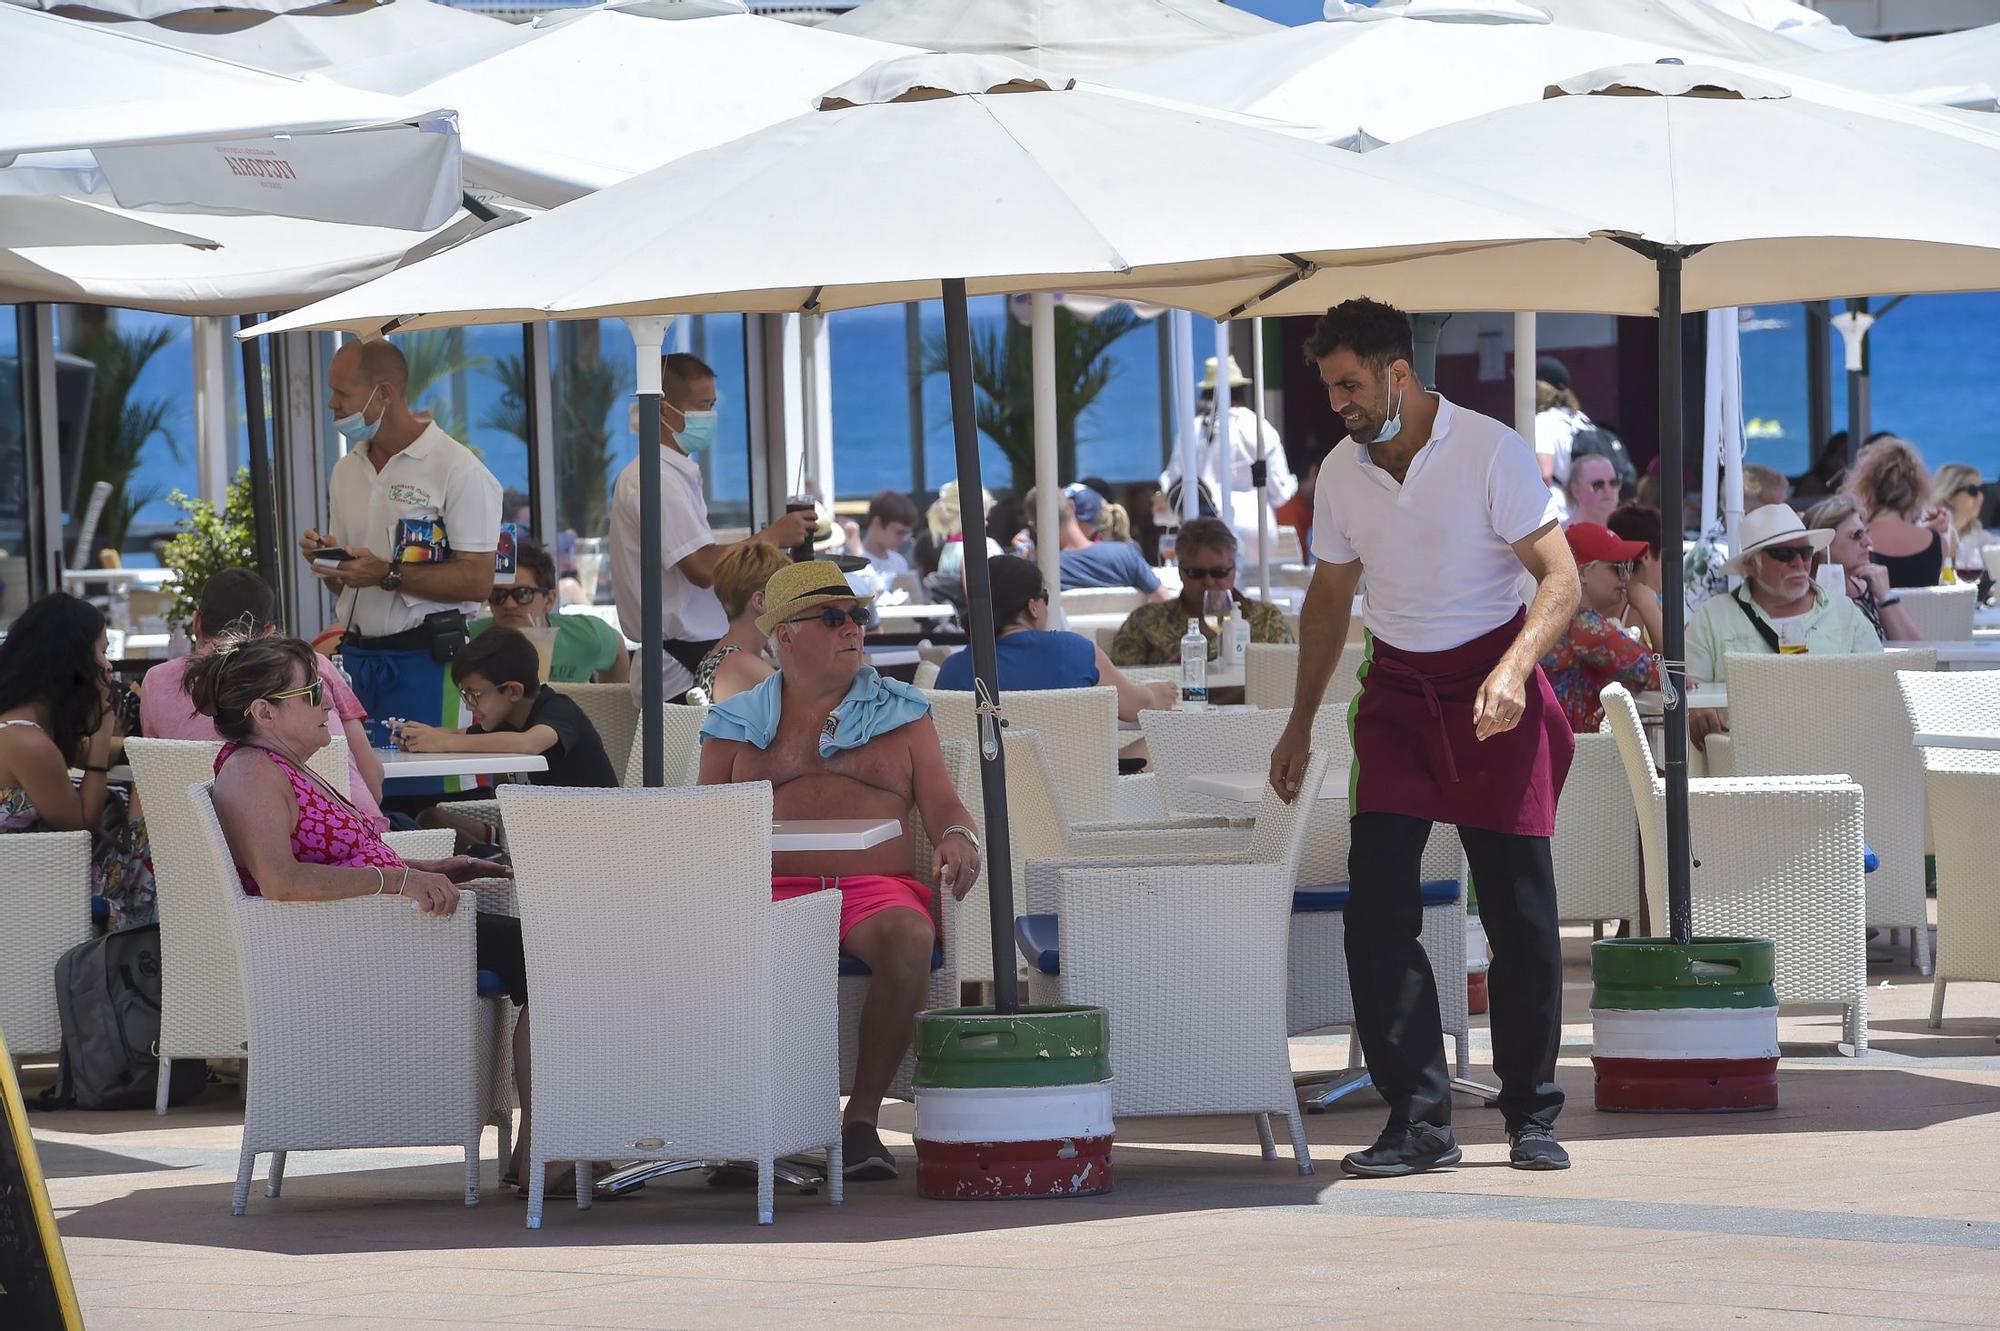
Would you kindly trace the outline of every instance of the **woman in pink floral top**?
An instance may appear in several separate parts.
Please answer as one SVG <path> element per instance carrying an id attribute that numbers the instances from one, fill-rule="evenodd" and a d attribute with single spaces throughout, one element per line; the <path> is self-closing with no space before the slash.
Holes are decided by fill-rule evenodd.
<path id="1" fill-rule="evenodd" d="M 1627 604 L 1652 643 L 1662 640 L 1659 602 L 1648 586 L 1631 578 L 1633 562 L 1648 552 L 1645 542 L 1623 540 L 1601 525 L 1581 522 L 1572 524 L 1565 532 L 1581 574 L 1582 600 L 1567 632 L 1540 663 L 1576 733 L 1596 733 L 1602 722 L 1601 689 L 1614 682 L 1636 691 L 1659 688 L 1658 658 L 1627 633 L 1615 617 Z"/>

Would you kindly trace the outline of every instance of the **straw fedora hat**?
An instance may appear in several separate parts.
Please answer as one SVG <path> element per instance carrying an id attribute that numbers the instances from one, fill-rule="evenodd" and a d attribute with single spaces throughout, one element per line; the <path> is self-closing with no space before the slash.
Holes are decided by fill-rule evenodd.
<path id="1" fill-rule="evenodd" d="M 1228 360 L 1229 386 L 1233 388 L 1250 385 L 1250 379 L 1244 375 L 1235 357 L 1231 355 Z M 1216 379 L 1217 361 L 1215 357 L 1210 357 L 1205 360 L 1204 375 L 1198 387 L 1202 391 L 1211 390 L 1215 387 Z"/>
<path id="2" fill-rule="evenodd" d="M 854 601 L 863 606 L 871 605 L 873 597 L 857 593 L 847 582 L 838 566 L 827 560 L 815 560 L 787 565 L 773 574 L 764 588 L 767 610 L 757 621 L 758 630 L 768 636 L 783 621 L 833 601 Z"/>
<path id="3" fill-rule="evenodd" d="M 1764 506 L 1744 515 L 1738 529 L 1743 548 L 1723 566 L 1725 573 L 1747 577 L 1754 554 L 1767 547 L 1800 543 L 1807 544 L 1816 552 L 1825 550 L 1834 538 L 1834 532 L 1827 529 L 1807 529 L 1796 511 L 1786 504 L 1778 503 Z"/>

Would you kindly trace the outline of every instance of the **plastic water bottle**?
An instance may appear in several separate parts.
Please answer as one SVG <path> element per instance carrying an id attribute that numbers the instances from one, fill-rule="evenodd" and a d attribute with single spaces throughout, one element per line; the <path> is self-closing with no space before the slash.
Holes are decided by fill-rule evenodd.
<path id="1" fill-rule="evenodd" d="M 1208 644 L 1201 631 L 1198 618 L 1190 617 L 1187 632 L 1180 641 L 1181 676 L 1180 691 L 1180 709 L 1186 711 L 1199 711 L 1208 709 L 1207 664 Z"/>

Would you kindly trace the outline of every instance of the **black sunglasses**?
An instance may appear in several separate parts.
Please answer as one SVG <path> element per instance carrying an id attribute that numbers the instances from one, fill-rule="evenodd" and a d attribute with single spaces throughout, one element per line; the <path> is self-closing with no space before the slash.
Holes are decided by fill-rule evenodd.
<path id="1" fill-rule="evenodd" d="M 857 605 L 844 609 L 829 605 L 820 607 L 817 611 L 788 619 L 784 622 L 791 624 L 808 623 L 816 620 L 830 630 L 837 630 L 850 621 L 854 626 L 866 628 L 870 618 L 869 608 Z"/>
<path id="2" fill-rule="evenodd" d="M 1978 498 L 1984 496 L 1984 488 L 1982 484 L 1972 483 L 1961 487 L 1956 493 Z"/>
<path id="3" fill-rule="evenodd" d="M 1794 563 L 1805 564 L 1809 563 L 1814 552 L 1813 547 L 1809 545 L 1766 546 L 1759 552 L 1779 562 L 1789 564 Z"/>
<path id="4" fill-rule="evenodd" d="M 504 588 L 494 588 L 487 598 L 489 606 L 498 607 L 511 600 L 515 605 L 525 606 L 531 603 L 537 598 L 546 594 L 546 589 L 529 586 L 515 586 Z"/>
<path id="5" fill-rule="evenodd" d="M 1191 579 L 1198 580 L 1219 581 L 1232 576 L 1235 570 L 1233 565 L 1211 566 L 1207 567 L 1181 564 L 1179 570 L 1184 581 Z"/>

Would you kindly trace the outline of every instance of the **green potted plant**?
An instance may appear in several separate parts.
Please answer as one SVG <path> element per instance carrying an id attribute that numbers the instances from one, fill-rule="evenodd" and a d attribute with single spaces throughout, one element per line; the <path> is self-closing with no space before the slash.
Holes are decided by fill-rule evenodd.
<path id="1" fill-rule="evenodd" d="M 216 572 L 233 567 L 255 568 L 257 560 L 254 534 L 253 497 L 248 470 L 241 469 L 229 485 L 221 511 L 207 499 L 191 499 L 177 489 L 169 494 L 167 502 L 186 514 L 176 522 L 179 530 L 164 548 L 163 563 L 177 574 L 173 601 L 166 616 L 171 629 L 190 634 L 192 619 L 207 580 Z"/>

